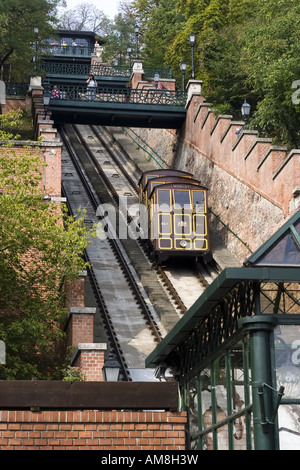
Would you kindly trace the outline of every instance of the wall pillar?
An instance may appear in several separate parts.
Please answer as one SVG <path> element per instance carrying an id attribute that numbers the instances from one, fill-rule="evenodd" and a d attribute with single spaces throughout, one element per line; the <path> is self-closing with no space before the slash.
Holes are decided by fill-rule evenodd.
<path id="1" fill-rule="evenodd" d="M 143 62 L 140 60 L 135 60 L 133 64 L 132 70 L 131 83 L 131 87 L 132 89 L 136 89 L 138 87 L 138 83 L 142 81 L 143 79 L 144 72 L 143 67 Z"/>
<path id="2" fill-rule="evenodd" d="M 81 373 L 85 376 L 86 381 L 103 382 L 104 380 L 102 369 L 104 364 L 105 356 L 105 352 L 107 348 L 106 343 L 79 343 L 77 347 L 71 360 L 71 366 L 79 368 Z"/>

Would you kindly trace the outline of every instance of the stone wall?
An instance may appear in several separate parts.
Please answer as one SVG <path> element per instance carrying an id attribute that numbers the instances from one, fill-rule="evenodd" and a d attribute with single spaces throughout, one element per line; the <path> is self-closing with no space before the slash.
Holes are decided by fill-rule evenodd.
<path id="1" fill-rule="evenodd" d="M 201 94 L 201 83 L 194 81 L 189 84 L 191 89 L 187 105 L 187 117 L 185 125 L 180 131 L 155 129 L 137 129 L 133 130 L 145 141 L 173 168 L 189 171 L 205 185 L 209 188 L 209 206 L 211 210 L 211 232 L 233 252 L 241 263 L 289 219 L 300 206 L 300 150 L 296 149 L 289 152 L 285 148 L 273 146 L 271 139 L 260 138 L 256 131 L 242 130 L 244 123 L 233 121 L 231 116 L 224 115 L 216 117 L 212 111 L 212 105 L 205 103 Z"/>

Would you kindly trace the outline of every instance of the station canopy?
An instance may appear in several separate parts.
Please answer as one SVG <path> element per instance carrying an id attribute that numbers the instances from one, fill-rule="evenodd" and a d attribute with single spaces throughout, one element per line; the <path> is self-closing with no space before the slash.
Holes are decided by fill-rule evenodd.
<path id="1" fill-rule="evenodd" d="M 190 308 L 155 349 L 146 359 L 146 367 L 157 367 L 164 362 L 168 365 L 169 359 L 176 350 L 180 349 L 184 342 L 188 344 L 188 340 L 203 322 L 204 317 L 208 318 L 216 313 L 218 307 L 234 288 L 246 283 L 259 283 L 263 284 L 270 283 L 286 283 L 293 286 L 300 284 L 300 210 L 298 210 L 285 224 L 245 261 L 241 267 L 224 269 L 220 274 Z M 298 312 L 300 308 L 299 287 L 293 295 L 295 302 L 294 306 Z M 230 316 L 232 312 L 228 311 L 223 314 Z M 251 314 L 250 309 L 247 315 Z M 240 303 L 240 308 L 244 307 Z"/>

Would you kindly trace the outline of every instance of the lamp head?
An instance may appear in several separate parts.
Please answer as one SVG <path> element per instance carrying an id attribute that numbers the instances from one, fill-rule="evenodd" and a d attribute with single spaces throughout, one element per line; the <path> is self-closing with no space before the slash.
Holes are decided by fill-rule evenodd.
<path id="1" fill-rule="evenodd" d="M 114 353 L 110 351 L 109 355 L 102 368 L 105 381 L 109 382 L 112 381 L 117 381 L 119 380 L 120 372 L 120 365 Z"/>
<path id="2" fill-rule="evenodd" d="M 190 33 L 189 38 L 190 44 L 193 45 L 194 45 L 195 41 L 195 33 Z"/>
<path id="3" fill-rule="evenodd" d="M 251 107 L 249 103 L 248 104 L 246 100 L 245 100 L 241 108 L 241 112 L 244 120 L 247 120 L 249 118 L 250 114 Z"/>
<path id="4" fill-rule="evenodd" d="M 187 63 L 184 61 L 182 61 L 180 67 L 182 71 L 185 71 L 187 66 Z"/>

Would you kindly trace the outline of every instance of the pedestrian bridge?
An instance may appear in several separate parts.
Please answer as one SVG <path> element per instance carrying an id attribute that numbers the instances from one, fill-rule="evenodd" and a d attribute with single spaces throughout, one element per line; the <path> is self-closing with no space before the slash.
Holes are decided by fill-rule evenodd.
<path id="1" fill-rule="evenodd" d="M 142 62 L 136 59 L 131 63 L 121 66 L 116 63 L 109 65 L 102 62 L 101 57 L 102 49 L 99 45 L 92 50 L 89 57 L 85 57 L 85 48 L 78 46 L 73 46 L 65 40 L 61 45 L 50 44 L 51 51 L 45 56 L 41 66 L 45 78 L 44 95 L 50 97 L 50 102 L 47 106 L 47 111 L 51 113 L 52 119 L 57 123 L 71 123 L 121 126 L 162 128 L 177 129 L 182 127 L 186 117 L 186 92 L 175 90 L 175 82 L 172 78 L 172 72 L 170 68 L 151 69 L 143 66 Z M 95 90 L 87 90 L 86 83 L 87 77 L 92 73 L 97 81 L 97 86 Z M 54 98 L 52 94 L 55 85 L 59 90 L 59 99 Z M 67 36 L 65 31 L 63 37 Z"/>
<path id="2" fill-rule="evenodd" d="M 59 89 L 59 98 L 53 98 L 51 89 L 45 89 L 45 95 L 50 98 L 46 111 L 51 112 L 52 118 L 56 123 L 90 124 L 101 125 L 162 128 L 177 129 L 183 125 L 186 117 L 186 93 L 181 91 L 173 91 L 151 87 L 145 89 L 115 88 L 106 88 L 98 87 L 94 89 L 89 89 L 85 86 L 61 85 Z"/>

